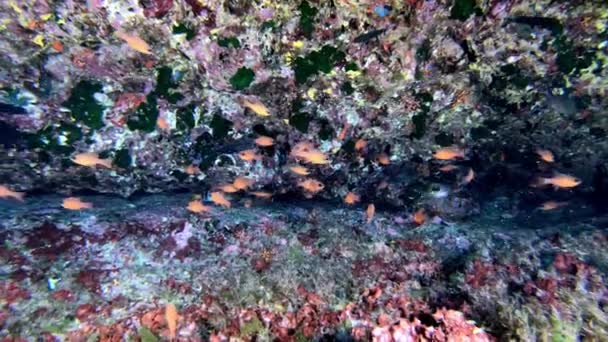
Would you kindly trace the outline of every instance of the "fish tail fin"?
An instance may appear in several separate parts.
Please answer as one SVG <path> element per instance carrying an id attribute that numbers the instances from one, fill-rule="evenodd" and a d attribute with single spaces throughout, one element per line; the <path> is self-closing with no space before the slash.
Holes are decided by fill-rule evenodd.
<path id="1" fill-rule="evenodd" d="M 544 186 L 548 184 L 549 184 L 548 179 L 546 178 L 540 177 L 535 178 L 530 184 L 530 186 L 536 188 Z"/>
<path id="2" fill-rule="evenodd" d="M 13 198 L 21 202 L 25 202 L 24 201 L 25 192 L 16 192 L 13 194 Z"/>
<path id="3" fill-rule="evenodd" d="M 121 39 L 125 39 L 126 35 L 127 36 L 125 32 L 121 30 L 118 30 L 114 32 L 114 35 L 119 38 Z"/>
<path id="4" fill-rule="evenodd" d="M 109 158 L 105 159 L 101 159 L 100 162 L 101 165 L 107 168 L 112 168 L 112 160 Z"/>

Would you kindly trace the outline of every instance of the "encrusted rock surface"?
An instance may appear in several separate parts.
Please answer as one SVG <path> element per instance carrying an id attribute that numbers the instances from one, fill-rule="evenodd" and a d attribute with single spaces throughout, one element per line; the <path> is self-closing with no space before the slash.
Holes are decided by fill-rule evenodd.
<path id="1" fill-rule="evenodd" d="M 416 205 L 432 183 L 444 183 L 456 188 L 469 167 L 473 167 L 478 181 L 468 185 L 475 192 L 485 191 L 488 183 L 494 184 L 498 195 L 509 190 L 515 197 L 524 196 L 533 177 L 552 171 L 572 174 L 584 180 L 576 195 L 592 196 L 606 190 L 606 72 L 607 6 L 600 2 L 506 1 L 295 1 L 273 2 L 152 0 L 148 1 L 100 1 L 80 2 L 48 1 L 2 2 L 0 37 L 3 65 L 0 117 L 3 132 L 0 179 L 22 191 L 56 191 L 65 193 L 81 190 L 123 194 L 194 189 L 199 192 L 242 174 L 255 179 L 257 189 L 279 193 L 295 188 L 298 180 L 285 170 L 291 146 L 308 140 L 329 156 L 330 164 L 315 168 L 313 175 L 326 185 L 319 197 L 337 200 L 350 190 L 361 191 L 364 201 L 384 203 L 391 206 Z M 438 147 L 456 145 L 468 151 L 455 175 L 441 173 L 431 155 Z M 77 152 L 96 152 L 115 160 L 113 169 L 84 170 L 68 161 Z M 118 30 L 149 43 L 151 54 L 139 53 L 117 36 Z M 557 156 L 554 165 L 538 165 L 535 149 L 548 148 Z M 264 157 L 253 164 L 239 160 L 237 152 L 254 148 Z M 260 101 L 271 113 L 261 118 L 243 105 L 244 101 Z M 274 137 L 273 148 L 256 148 L 252 140 L 261 135 Z M 412 168 L 411 179 L 393 183 L 396 174 Z M 387 179 L 390 184 L 387 191 L 368 191 Z M 200 168 L 198 176 L 183 173 L 191 163 Z M 362 151 L 355 151 L 353 145 L 361 138 L 368 143 Z M 377 163 L 385 154 L 391 165 Z M 159 117 L 168 129 L 156 127 Z"/>

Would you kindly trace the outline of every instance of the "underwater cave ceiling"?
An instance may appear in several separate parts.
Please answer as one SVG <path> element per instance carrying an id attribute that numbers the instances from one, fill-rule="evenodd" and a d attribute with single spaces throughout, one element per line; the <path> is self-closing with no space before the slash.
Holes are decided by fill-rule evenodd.
<path id="1" fill-rule="evenodd" d="M 311 192 L 292 167 L 307 167 L 307 177 L 323 183 L 315 198 L 340 201 L 350 191 L 358 194 L 362 200 L 391 206 L 414 205 L 433 184 L 453 184 L 465 200 L 474 188 L 486 194 L 496 190 L 527 192 L 534 178 L 557 171 L 582 179 L 581 193 L 597 193 L 605 182 L 608 145 L 606 138 L 606 49 L 608 8 L 599 2 L 534 1 L 280 1 L 128 1 L 3 1 L 0 5 L 1 82 L 0 99 L 0 180 L 15 190 L 72 193 L 85 190 L 127 196 L 140 192 L 183 191 L 203 193 L 243 175 L 253 182 L 250 190 L 279 196 L 295 191 Z M 101 159 L 110 158 L 112 167 L 85 167 L 72 162 L 76 155 L 93 151 Z M 433 153 L 454 147 L 464 153 L 440 161 Z M 551 152 L 555 161 L 546 162 L 538 150 Z M 308 151 L 299 155 L 292 150 L 303 142 Z"/>

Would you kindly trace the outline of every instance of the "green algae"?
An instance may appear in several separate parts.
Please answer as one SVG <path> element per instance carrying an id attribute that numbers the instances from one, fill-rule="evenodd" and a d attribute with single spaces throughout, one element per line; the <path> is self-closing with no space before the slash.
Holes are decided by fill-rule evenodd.
<path id="1" fill-rule="evenodd" d="M 180 108 L 176 111 L 176 126 L 177 130 L 182 131 L 187 131 L 194 128 L 195 124 L 194 112 L 195 108 L 195 104 L 191 104 L 184 107 Z"/>
<path id="2" fill-rule="evenodd" d="M 301 329 L 298 329 L 296 332 L 294 337 L 296 342 L 306 342 L 310 341 L 310 339 L 306 337 Z"/>
<path id="3" fill-rule="evenodd" d="M 246 322 L 242 325 L 240 329 L 240 333 L 241 337 L 254 336 L 260 333 L 265 329 L 263 324 L 257 317 L 253 317 L 252 319 Z"/>
<path id="4" fill-rule="evenodd" d="M 555 18 L 534 16 L 517 16 L 509 19 L 510 21 L 521 24 L 527 25 L 531 27 L 537 27 L 548 30 L 554 35 L 561 35 L 564 29 L 563 25 L 559 20 Z"/>
<path id="5" fill-rule="evenodd" d="M 68 329 L 73 324 L 74 320 L 70 318 L 66 318 L 61 320 L 50 323 L 47 325 L 43 327 L 43 330 L 56 334 L 64 334 Z"/>
<path id="6" fill-rule="evenodd" d="M 565 319 L 561 319 L 555 314 L 550 317 L 551 327 L 551 342 L 572 342 L 578 340 L 578 336 L 577 332 L 580 331 L 580 326 L 572 323 Z"/>
<path id="7" fill-rule="evenodd" d="M 314 51 L 310 53 L 308 57 L 314 62 L 318 63 L 318 69 L 325 73 L 329 73 L 333 68 L 336 64 L 342 62 L 345 58 L 345 53 L 332 46 L 326 45 L 318 51 Z"/>
<path id="8" fill-rule="evenodd" d="M 255 73 L 250 69 L 245 67 L 240 67 L 237 71 L 230 79 L 229 81 L 232 86 L 234 90 L 243 90 L 247 88 L 253 81 L 255 77 Z"/>
<path id="9" fill-rule="evenodd" d="M 556 63 L 560 71 L 567 74 L 573 71 L 576 65 L 575 62 L 576 55 L 572 49 L 567 48 L 562 50 L 557 54 Z"/>
<path id="10" fill-rule="evenodd" d="M 454 144 L 454 135 L 448 133 L 442 132 L 438 134 L 437 134 L 434 139 L 437 144 L 441 146 L 450 146 Z"/>
<path id="11" fill-rule="evenodd" d="M 476 0 L 455 0 L 453 5 L 451 9 L 451 13 L 450 18 L 459 20 L 464 21 L 470 17 L 475 11 L 476 7 Z"/>
<path id="12" fill-rule="evenodd" d="M 343 92 L 347 95 L 349 95 L 353 94 L 355 90 L 352 85 L 351 82 L 347 81 L 343 83 L 340 89 Z"/>
<path id="13" fill-rule="evenodd" d="M 299 131 L 303 133 L 307 133 L 309 126 L 310 122 L 313 118 L 307 113 L 296 113 L 289 118 L 289 124 L 294 127 Z"/>
<path id="14" fill-rule="evenodd" d="M 312 60 L 306 58 L 298 57 L 294 62 L 294 69 L 296 81 L 300 84 L 305 83 L 308 78 L 312 76 L 318 72 L 318 68 L 317 67 Z"/>
<path id="15" fill-rule="evenodd" d="M 183 98 L 183 95 L 175 90 L 179 85 L 179 75 L 175 73 L 171 67 L 163 66 L 157 70 L 157 80 L 155 89 L 146 96 L 146 101 L 140 104 L 136 109 L 134 113 L 130 115 L 126 126 L 131 130 L 139 130 L 145 132 L 150 132 L 154 131 L 159 112 L 158 109 L 158 98 L 163 98 L 172 104 L 175 104 Z"/>
<path id="16" fill-rule="evenodd" d="M 425 113 L 421 113 L 414 115 L 412 118 L 412 122 L 414 125 L 414 130 L 412 134 L 410 136 L 416 139 L 420 139 L 421 138 L 425 135 L 426 131 L 426 123 L 428 115 Z"/>
<path id="17" fill-rule="evenodd" d="M 154 93 L 148 94 L 144 103 L 140 104 L 133 114 L 130 115 L 127 123 L 127 127 L 131 130 L 139 130 L 145 132 L 151 132 L 155 129 L 156 125 L 156 121 L 158 116 L 157 99 Z"/>
<path id="18" fill-rule="evenodd" d="M 178 83 L 174 80 L 173 75 L 173 69 L 167 66 L 162 66 L 157 71 L 157 81 L 155 91 L 158 95 L 162 97 L 166 97 L 170 95 L 170 90 L 177 87 Z"/>
<path id="19" fill-rule="evenodd" d="M 320 128 L 318 135 L 321 140 L 327 140 L 331 139 L 334 133 L 334 131 L 330 123 L 327 119 L 320 119 L 319 122 L 321 127 Z"/>
<path id="20" fill-rule="evenodd" d="M 420 104 L 420 111 L 412 117 L 412 122 L 414 126 L 414 130 L 410 136 L 411 138 L 418 139 L 422 138 L 426 133 L 427 129 L 427 125 L 428 113 L 430 110 L 433 98 L 431 94 L 426 92 L 422 92 L 415 95 L 416 98 Z"/>
<path id="21" fill-rule="evenodd" d="M 128 168 L 132 166 L 132 159 L 129 153 L 129 150 L 125 148 L 117 150 L 114 154 L 113 163 L 113 165 L 117 166 L 121 168 Z"/>
<path id="22" fill-rule="evenodd" d="M 67 101 L 62 104 L 71 111 L 72 117 L 75 120 L 83 123 L 94 130 L 104 127 L 102 116 L 104 108 L 101 104 L 98 103 L 93 94 L 102 92 L 102 86 L 100 83 L 89 81 L 80 81 L 72 90 L 71 94 Z"/>
<path id="23" fill-rule="evenodd" d="M 217 42 L 219 46 L 226 48 L 239 48 L 241 47 L 240 42 L 237 37 L 225 37 L 218 39 L 218 41 Z"/>
<path id="24" fill-rule="evenodd" d="M 195 30 L 189 25 L 184 23 L 180 23 L 172 27 L 173 28 L 172 33 L 175 34 L 185 34 L 187 40 L 192 40 L 195 36 Z"/>
<path id="25" fill-rule="evenodd" d="M 505 75 L 507 82 L 514 85 L 517 89 L 523 89 L 527 87 L 532 81 L 522 70 L 520 67 L 515 64 L 506 64 L 500 68 L 501 72 Z"/>
<path id="26" fill-rule="evenodd" d="M 306 259 L 306 255 L 305 253 L 300 245 L 295 244 L 291 246 L 290 246 L 287 251 L 287 259 L 291 264 L 296 265 L 300 265 L 304 263 Z"/>
<path id="27" fill-rule="evenodd" d="M 470 129 L 470 135 L 472 139 L 477 141 L 479 140 L 486 139 L 491 137 L 491 132 L 487 127 L 481 126 L 477 126 L 479 127 L 474 127 Z"/>
<path id="28" fill-rule="evenodd" d="M 303 0 L 300 4 L 298 8 L 300 12 L 300 19 L 299 26 L 303 33 L 306 38 L 311 38 L 312 34 L 314 31 L 314 19 L 318 12 L 318 10 L 310 5 L 307 0 Z"/>
<path id="29" fill-rule="evenodd" d="M 99 333 L 97 332 L 95 332 L 93 333 L 87 337 L 86 342 L 97 342 L 99 339 Z"/>
<path id="30" fill-rule="evenodd" d="M 431 57 L 431 43 L 430 39 L 425 39 L 416 51 L 416 58 L 417 62 L 421 63 L 422 62 L 427 62 Z"/>
<path id="31" fill-rule="evenodd" d="M 139 330 L 138 333 L 141 342 L 156 342 L 160 340 L 147 328 L 142 326 Z"/>
<path id="32" fill-rule="evenodd" d="M 61 154 L 69 154 L 75 151 L 73 144 L 85 137 L 81 130 L 76 124 L 62 122 L 55 125 L 50 125 L 45 127 L 36 133 L 26 135 L 26 138 L 29 148 L 43 148 L 54 153 Z"/>
<path id="33" fill-rule="evenodd" d="M 275 29 L 277 26 L 276 22 L 272 20 L 268 20 L 268 21 L 263 22 L 261 27 L 261 31 L 264 31 L 270 29 L 271 31 Z"/>
<path id="34" fill-rule="evenodd" d="M 433 100 L 433 95 L 427 92 L 420 92 L 415 95 L 416 99 L 419 101 L 420 105 L 420 110 L 424 113 L 428 113 L 430 110 Z"/>
<path id="35" fill-rule="evenodd" d="M 341 148 L 341 151 L 347 155 L 349 155 L 353 154 L 355 150 L 355 146 L 356 142 L 354 140 L 350 139 L 346 141 L 345 141 Z"/>
<path id="36" fill-rule="evenodd" d="M 169 103 L 175 104 L 184 97 L 174 89 L 179 86 L 179 82 L 178 77 L 174 74 L 173 69 L 167 66 L 163 66 L 157 70 L 157 82 L 156 87 L 154 93 L 158 96 L 166 99 Z"/>
<path id="37" fill-rule="evenodd" d="M 293 69 L 295 74 L 296 82 L 299 84 L 303 84 L 311 77 L 321 72 L 329 74 L 336 65 L 343 62 L 346 56 L 345 53 L 330 45 L 325 45 L 319 50 L 313 51 L 303 57 L 298 57 L 295 59 Z"/>
<path id="38" fill-rule="evenodd" d="M 268 136 L 274 138 L 276 137 L 276 134 L 273 133 L 264 126 L 265 125 L 258 124 L 253 127 L 252 131 L 258 135 Z"/>
<path id="39" fill-rule="evenodd" d="M 345 65 L 345 71 L 358 71 L 359 69 L 358 65 L 354 62 L 349 62 L 349 63 Z"/>
<path id="40" fill-rule="evenodd" d="M 219 114 L 215 113 L 209 125 L 212 129 L 212 133 L 214 138 L 218 139 L 222 139 L 226 137 L 232 128 L 233 124 L 231 121 L 224 118 Z"/>

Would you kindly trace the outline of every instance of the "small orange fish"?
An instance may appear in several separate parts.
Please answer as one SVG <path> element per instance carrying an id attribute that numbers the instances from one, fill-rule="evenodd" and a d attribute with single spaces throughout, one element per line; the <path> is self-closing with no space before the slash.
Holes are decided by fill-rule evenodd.
<path id="1" fill-rule="evenodd" d="M 169 331 L 169 340 L 173 342 L 176 338 L 178 317 L 179 318 L 177 309 L 175 305 L 171 303 L 170 303 L 166 305 L 165 310 L 165 320 L 166 320 Z"/>
<path id="2" fill-rule="evenodd" d="M 298 175 L 304 176 L 309 175 L 309 173 L 308 169 L 302 166 L 296 165 L 295 166 L 291 166 L 290 165 L 289 170 Z"/>
<path id="3" fill-rule="evenodd" d="M 315 194 L 323 190 L 324 188 L 324 184 L 319 181 L 318 180 L 309 178 L 298 183 L 298 186 L 303 188 L 304 190 L 309 192 Z"/>
<path id="4" fill-rule="evenodd" d="M 367 223 L 370 223 L 372 220 L 375 214 L 375 205 L 372 203 L 371 203 L 367 206 L 366 213 Z"/>
<path id="5" fill-rule="evenodd" d="M 360 151 L 364 149 L 367 145 L 367 142 L 363 139 L 358 139 L 355 144 L 355 149 L 356 151 Z"/>
<path id="6" fill-rule="evenodd" d="M 248 149 L 250 150 L 246 150 L 239 152 L 239 158 L 244 161 L 248 161 L 248 162 L 256 160 L 260 160 L 262 158 L 254 151 L 256 150 Z"/>
<path id="7" fill-rule="evenodd" d="M 7 198 L 12 198 L 19 201 L 24 201 L 23 196 L 24 198 L 25 193 L 21 192 L 17 192 L 10 190 L 7 186 L 3 185 L 0 185 L 0 198 L 9 199 Z"/>
<path id="8" fill-rule="evenodd" d="M 358 195 L 352 192 L 348 192 L 345 197 L 344 200 L 344 202 L 348 205 L 353 205 L 359 202 L 360 198 Z"/>
<path id="9" fill-rule="evenodd" d="M 253 191 L 255 192 L 250 192 L 250 194 L 256 197 L 264 199 L 268 199 L 272 197 L 272 193 L 260 191 Z"/>
<path id="10" fill-rule="evenodd" d="M 547 178 L 539 178 L 536 184 L 537 186 L 548 185 L 552 185 L 557 188 L 572 188 L 577 186 L 581 184 L 581 180 L 575 177 L 569 175 L 556 173 L 554 176 Z"/>
<path id="11" fill-rule="evenodd" d="M 68 197 L 63 200 L 62 207 L 69 210 L 76 210 L 89 209 L 93 207 L 92 203 L 88 202 L 83 202 L 80 198 L 76 197 Z"/>
<path id="12" fill-rule="evenodd" d="M 311 164 L 323 165 L 324 164 L 330 164 L 325 154 L 316 148 L 311 144 L 307 142 L 300 142 L 293 147 L 290 154 L 291 156 L 302 159 L 307 162 Z"/>
<path id="13" fill-rule="evenodd" d="M 546 201 L 548 202 L 544 202 L 539 208 L 540 210 L 547 211 L 554 210 L 567 205 L 569 203 L 567 202 L 562 202 L 550 201 Z"/>
<path id="14" fill-rule="evenodd" d="M 56 40 L 51 43 L 51 46 L 55 51 L 60 53 L 63 52 L 64 48 L 64 47 L 61 41 L 57 40 Z"/>
<path id="15" fill-rule="evenodd" d="M 337 138 L 338 141 L 342 141 L 345 138 L 349 128 L 350 128 L 350 124 L 346 123 L 343 128 L 339 134 Z"/>
<path id="16" fill-rule="evenodd" d="M 450 164 L 446 165 L 445 165 L 439 168 L 440 171 L 445 172 L 450 172 L 454 170 L 458 169 L 458 166 Z"/>
<path id="17" fill-rule="evenodd" d="M 164 117 L 159 116 L 157 119 L 156 124 L 158 128 L 164 131 L 168 132 L 170 129 L 169 123 L 167 121 Z"/>
<path id="18" fill-rule="evenodd" d="M 317 150 L 306 153 L 302 156 L 305 161 L 311 164 L 320 165 L 329 164 L 329 161 L 327 160 L 327 156 L 323 153 Z"/>
<path id="19" fill-rule="evenodd" d="M 111 159 L 100 159 L 97 153 L 80 153 L 76 155 L 71 159 L 74 163 L 83 166 L 94 167 L 98 165 L 101 165 L 107 168 L 112 168 L 112 163 Z"/>
<path id="20" fill-rule="evenodd" d="M 247 100 L 243 100 L 242 102 L 242 106 L 247 108 L 249 109 L 259 116 L 266 117 L 271 115 L 269 114 L 271 114 L 269 110 L 263 103 L 258 100 L 253 100 L 251 101 Z"/>
<path id="21" fill-rule="evenodd" d="M 268 147 L 273 146 L 274 142 L 274 139 L 270 137 L 266 136 L 261 136 L 255 139 L 256 146 L 257 145 L 263 147 Z"/>
<path id="22" fill-rule="evenodd" d="M 377 158 L 378 163 L 385 166 L 390 164 L 390 159 L 388 155 L 384 153 L 381 153 Z"/>
<path id="23" fill-rule="evenodd" d="M 185 168 L 185 172 L 189 175 L 193 175 L 199 173 L 200 171 L 200 169 L 196 166 L 193 164 L 191 164 Z"/>
<path id="24" fill-rule="evenodd" d="M 201 213 L 207 213 L 211 211 L 211 207 L 207 206 L 204 205 L 200 199 L 195 200 L 191 201 L 188 203 L 187 210 L 188 210 L 194 213 L 200 214 Z"/>
<path id="25" fill-rule="evenodd" d="M 238 192 L 239 188 L 238 190 L 233 184 L 225 184 L 227 185 L 220 186 L 219 189 L 224 192 L 227 193 L 234 193 Z"/>
<path id="26" fill-rule="evenodd" d="M 313 145 L 309 142 L 300 142 L 293 146 L 291 150 L 290 155 L 294 157 L 298 157 L 299 154 L 309 152 L 315 149 Z"/>
<path id="27" fill-rule="evenodd" d="M 218 205 L 228 208 L 232 207 L 231 206 L 231 202 L 228 200 L 226 198 L 221 192 L 211 192 L 211 201 Z"/>
<path id="28" fill-rule="evenodd" d="M 467 175 L 466 174 L 462 180 L 461 184 L 465 185 L 470 183 L 474 178 L 475 177 L 475 173 L 472 168 L 469 168 Z"/>
<path id="29" fill-rule="evenodd" d="M 463 150 L 462 150 L 457 147 L 454 146 L 450 147 L 445 147 L 440 149 L 436 151 L 433 155 L 434 158 L 440 160 L 453 160 L 459 158 L 465 158 L 465 154 Z"/>
<path id="30" fill-rule="evenodd" d="M 116 36 L 126 42 L 129 47 L 134 50 L 144 54 L 151 54 L 150 50 L 150 46 L 143 39 L 136 35 L 132 35 L 118 30 L 115 34 Z"/>
<path id="31" fill-rule="evenodd" d="M 250 187 L 253 183 L 250 179 L 243 177 L 237 177 L 233 182 L 233 186 L 238 190 L 245 190 Z"/>
<path id="32" fill-rule="evenodd" d="M 548 163 L 552 163 L 555 161 L 553 153 L 549 150 L 543 149 L 537 149 L 536 152 L 539 155 L 540 159 Z"/>
<path id="33" fill-rule="evenodd" d="M 422 209 L 417 210 L 412 216 L 412 220 L 415 224 L 420 225 L 421 225 L 426 221 L 427 217 L 425 213 L 424 209 L 420 208 Z"/>

